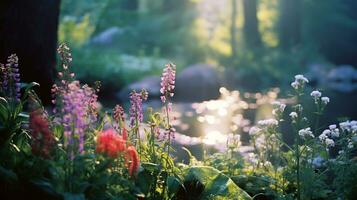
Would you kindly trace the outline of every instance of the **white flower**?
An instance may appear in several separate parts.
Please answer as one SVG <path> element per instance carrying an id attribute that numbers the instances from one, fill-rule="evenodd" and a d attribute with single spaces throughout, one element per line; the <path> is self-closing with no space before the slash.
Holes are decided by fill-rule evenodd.
<path id="1" fill-rule="evenodd" d="M 330 101 L 329 97 L 322 97 L 321 100 L 323 104 L 327 105 Z"/>
<path id="2" fill-rule="evenodd" d="M 298 131 L 298 134 L 302 137 L 310 136 L 310 137 L 314 138 L 314 136 L 312 132 L 310 127 L 307 128 L 303 129 L 302 129 Z"/>
<path id="3" fill-rule="evenodd" d="M 349 131 L 350 129 L 350 122 L 348 121 L 344 121 L 346 122 L 342 122 L 339 124 L 341 129 L 344 130 L 345 130 Z"/>
<path id="4" fill-rule="evenodd" d="M 252 126 L 254 127 L 251 127 L 249 131 L 249 135 L 253 135 L 251 136 L 256 135 L 261 131 L 261 130 L 262 129 Z"/>
<path id="5" fill-rule="evenodd" d="M 278 121 L 275 119 L 264 119 L 266 120 L 262 120 L 258 121 L 258 125 L 263 127 L 267 127 L 276 126 L 278 125 Z"/>
<path id="6" fill-rule="evenodd" d="M 331 147 L 335 146 L 335 142 L 331 139 L 330 138 L 326 138 L 325 143 L 327 147 Z"/>
<path id="7" fill-rule="evenodd" d="M 294 120 L 298 117 L 298 114 L 295 112 L 291 112 L 289 115 L 293 121 Z"/>
<path id="8" fill-rule="evenodd" d="M 339 156 L 340 155 L 344 153 L 344 150 L 339 150 L 341 151 L 338 151 Z"/>
<path id="9" fill-rule="evenodd" d="M 339 129 L 335 128 L 336 129 L 331 130 L 331 136 L 336 138 L 339 137 L 340 134 Z"/>
<path id="10" fill-rule="evenodd" d="M 323 142 L 328 138 L 328 135 L 332 132 L 329 130 L 324 130 L 323 132 L 319 137 L 320 141 Z"/>
<path id="11" fill-rule="evenodd" d="M 331 124 L 333 125 L 329 125 L 329 129 L 331 130 L 336 129 L 337 125 L 336 127 L 336 124 Z"/>
<path id="12" fill-rule="evenodd" d="M 331 130 L 327 129 L 325 130 L 324 130 L 322 134 L 326 134 L 324 135 L 329 136 L 331 134 Z"/>
<path id="13" fill-rule="evenodd" d="M 295 75 L 295 81 L 291 83 L 291 85 L 293 88 L 297 90 L 300 86 L 302 86 L 300 87 L 304 86 L 304 84 L 309 82 L 307 78 L 302 75 L 298 74 L 300 75 Z"/>
<path id="14" fill-rule="evenodd" d="M 347 146 L 349 149 L 352 149 L 354 146 L 352 142 L 349 142 Z"/>
<path id="15" fill-rule="evenodd" d="M 295 81 L 291 83 L 291 85 L 294 89 L 298 89 L 299 85 L 299 83 Z"/>
<path id="16" fill-rule="evenodd" d="M 321 96 L 321 92 L 320 92 L 317 90 L 313 91 L 312 91 L 310 95 L 312 96 L 315 101 L 316 103 L 317 101 Z"/>
<path id="17" fill-rule="evenodd" d="M 277 101 L 273 102 L 272 104 L 274 108 L 272 112 L 273 115 L 276 115 L 280 113 L 283 113 L 286 107 L 286 105 Z"/>
<path id="18" fill-rule="evenodd" d="M 304 83 L 308 83 L 309 82 L 307 78 L 300 74 L 296 75 L 295 76 L 295 81 Z"/>

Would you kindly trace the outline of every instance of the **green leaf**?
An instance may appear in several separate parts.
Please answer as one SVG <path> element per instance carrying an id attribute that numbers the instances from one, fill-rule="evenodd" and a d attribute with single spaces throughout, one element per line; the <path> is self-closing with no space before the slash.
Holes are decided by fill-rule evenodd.
<path id="1" fill-rule="evenodd" d="M 167 183 L 169 194 L 173 194 L 172 195 L 176 193 L 182 185 L 180 181 L 177 177 L 171 176 L 170 175 L 167 179 Z"/>
<path id="2" fill-rule="evenodd" d="M 223 200 L 227 199 L 232 200 L 251 200 L 251 197 L 243 190 L 236 185 L 229 177 L 225 175 L 221 172 L 214 168 L 205 166 L 194 166 L 196 167 L 191 167 L 184 170 L 185 178 L 183 179 L 187 182 L 188 181 L 199 181 L 204 187 L 204 189 L 200 196 L 200 199 L 215 200 L 219 200 L 217 199 Z"/>
<path id="3" fill-rule="evenodd" d="M 37 86 L 41 86 L 39 84 L 35 82 L 32 82 L 28 84 L 24 84 L 25 90 L 24 95 L 23 95 L 21 100 L 24 101 L 26 100 L 28 96 L 30 91 L 31 91 L 33 87 Z"/>

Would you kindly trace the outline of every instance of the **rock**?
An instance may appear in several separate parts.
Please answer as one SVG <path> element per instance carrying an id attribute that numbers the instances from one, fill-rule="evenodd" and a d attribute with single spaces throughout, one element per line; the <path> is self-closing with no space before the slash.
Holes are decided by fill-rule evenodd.
<path id="1" fill-rule="evenodd" d="M 101 45 L 106 45 L 111 44 L 116 36 L 121 35 L 124 31 L 124 30 L 117 27 L 112 27 L 103 31 L 97 35 L 93 37 L 93 39 L 91 41 L 92 44 Z"/>
<path id="2" fill-rule="evenodd" d="M 357 71 L 354 67 L 347 65 L 342 65 L 340 66 L 335 68 L 330 71 L 327 75 L 327 79 L 326 83 L 329 88 L 336 91 L 346 93 L 351 93 L 357 90 Z"/>
<path id="3" fill-rule="evenodd" d="M 159 98 L 160 94 L 160 84 L 161 78 L 158 76 L 149 76 L 137 82 L 130 84 L 119 92 L 116 96 L 121 100 L 125 101 L 129 100 L 129 96 L 131 91 L 136 90 L 137 92 L 141 91 L 142 88 L 146 89 L 149 94 L 149 99 L 155 98 Z"/>
<path id="4" fill-rule="evenodd" d="M 219 93 L 220 83 L 218 74 L 216 70 L 211 66 L 207 64 L 195 64 L 197 65 L 190 66 L 186 68 L 180 73 L 177 75 L 176 82 L 175 95 L 174 100 L 184 102 L 196 102 L 201 101 L 218 98 L 220 94 Z"/>

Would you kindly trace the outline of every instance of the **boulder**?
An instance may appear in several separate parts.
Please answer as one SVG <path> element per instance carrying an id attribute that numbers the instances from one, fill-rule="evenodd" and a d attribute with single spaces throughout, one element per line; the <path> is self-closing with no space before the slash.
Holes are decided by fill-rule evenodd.
<path id="1" fill-rule="evenodd" d="M 149 99 L 155 98 L 159 98 L 160 94 L 160 84 L 161 78 L 158 76 L 149 76 L 137 82 L 130 84 L 123 89 L 116 95 L 120 100 L 125 101 L 129 100 L 129 96 L 131 91 L 136 90 L 137 92 L 141 91 L 142 88 L 146 89 L 149 94 Z"/>
<path id="2" fill-rule="evenodd" d="M 354 67 L 347 65 L 341 65 L 331 70 L 327 75 L 327 81 L 326 81 L 328 88 L 329 88 L 335 91 L 345 93 L 351 93 L 357 90 L 357 71 Z"/>
<path id="3" fill-rule="evenodd" d="M 123 34 L 124 30 L 118 27 L 111 27 L 101 32 L 97 35 L 92 38 L 91 43 L 97 45 L 108 45 L 112 43 L 115 37 L 119 36 L 119 35 Z"/>
<path id="4" fill-rule="evenodd" d="M 214 67 L 207 64 L 196 64 L 185 68 L 182 72 L 177 75 L 176 82 L 175 95 L 174 100 L 184 102 L 197 102 L 211 99 L 215 99 L 220 96 L 219 89 L 221 85 L 219 79 L 218 72 L 214 68 Z"/>

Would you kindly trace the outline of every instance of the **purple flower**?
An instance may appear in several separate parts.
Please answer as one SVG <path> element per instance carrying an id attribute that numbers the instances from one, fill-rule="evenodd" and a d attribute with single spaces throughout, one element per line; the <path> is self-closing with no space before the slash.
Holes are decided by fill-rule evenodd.
<path id="1" fill-rule="evenodd" d="M 113 110 L 113 119 L 117 122 L 124 122 L 125 120 L 125 113 L 123 107 L 120 105 L 116 105 Z"/>
<path id="2" fill-rule="evenodd" d="M 20 77 L 18 65 L 18 58 L 16 54 L 12 54 L 12 55 L 8 57 L 6 66 L 2 65 L 0 66 L 1 72 L 1 90 L 4 94 L 6 96 L 10 98 L 14 99 L 19 102 L 20 100 L 21 95 L 20 90 L 21 90 Z"/>
<path id="3" fill-rule="evenodd" d="M 67 90 L 62 90 L 61 99 L 61 111 L 62 119 L 61 121 L 64 126 L 64 144 L 70 152 L 71 158 L 77 151 L 83 154 L 84 150 L 85 131 L 89 129 L 92 122 L 96 121 L 96 109 L 97 96 L 92 88 L 86 85 L 81 87 L 79 81 L 74 81 L 70 83 L 69 82 Z"/>
<path id="4" fill-rule="evenodd" d="M 175 87 L 175 86 L 176 66 L 174 64 L 170 63 L 168 64 L 166 64 L 161 78 L 161 84 L 160 93 L 162 94 L 161 96 L 161 100 L 164 104 L 166 102 L 167 98 L 169 98 L 173 97 L 174 93 L 173 91 Z"/>
<path id="5" fill-rule="evenodd" d="M 130 97 L 130 106 L 129 110 L 130 118 L 130 127 L 134 127 L 134 125 L 143 121 L 143 113 L 142 102 L 143 100 L 147 100 L 148 96 L 148 93 L 143 89 L 140 94 L 135 91 L 131 92 Z"/>

